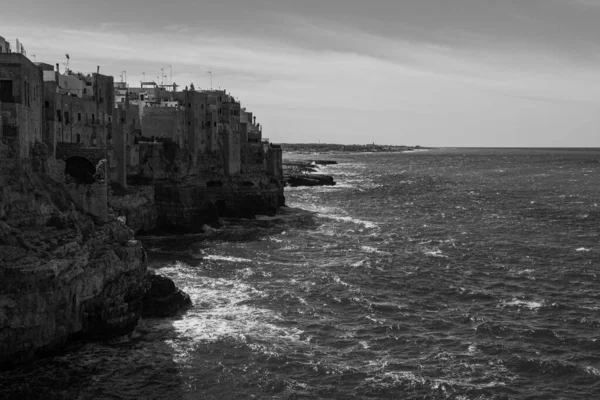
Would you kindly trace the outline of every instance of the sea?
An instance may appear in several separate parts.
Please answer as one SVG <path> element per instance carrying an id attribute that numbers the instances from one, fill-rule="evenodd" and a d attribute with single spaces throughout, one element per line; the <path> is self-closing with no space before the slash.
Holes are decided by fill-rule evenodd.
<path id="1" fill-rule="evenodd" d="M 193 307 L 173 318 L 143 320 L 132 338 L 117 342 L 75 342 L 63 353 L 0 374 L 0 398 L 71 399 L 569 399 L 600 399 L 600 149 L 493 149 L 447 148 L 393 153 L 314 154 L 283 154 L 293 160 L 335 160 L 339 164 L 321 167 L 319 172 L 335 176 L 337 186 L 286 188 L 286 207 L 277 216 L 224 220 L 224 226 L 195 235 L 143 237 L 151 269 L 170 278 L 192 298 Z"/>

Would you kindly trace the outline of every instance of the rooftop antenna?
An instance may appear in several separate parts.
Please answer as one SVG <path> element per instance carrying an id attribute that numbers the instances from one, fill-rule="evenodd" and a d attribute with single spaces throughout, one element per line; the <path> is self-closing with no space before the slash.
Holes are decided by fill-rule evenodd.
<path id="1" fill-rule="evenodd" d="M 169 65 L 170 73 L 170 83 L 173 84 L 172 73 L 172 67 L 173 66 Z"/>
<path id="2" fill-rule="evenodd" d="M 210 76 L 211 90 L 213 90 L 212 74 L 212 71 L 208 71 L 208 73 Z"/>
<path id="3" fill-rule="evenodd" d="M 67 60 L 65 64 L 66 73 L 69 73 L 70 71 L 69 62 L 70 58 L 69 54 L 65 54 L 66 60 Z"/>
<path id="4" fill-rule="evenodd" d="M 161 68 L 161 76 L 160 81 L 161 79 L 161 86 L 164 82 L 164 79 L 163 81 L 164 75 L 164 68 Z"/>

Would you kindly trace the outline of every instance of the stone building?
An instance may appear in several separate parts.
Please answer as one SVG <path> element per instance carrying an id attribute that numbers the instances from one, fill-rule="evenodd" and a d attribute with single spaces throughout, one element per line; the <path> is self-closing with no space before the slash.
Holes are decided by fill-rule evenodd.
<path id="1" fill-rule="evenodd" d="M 200 92 L 193 90 L 184 90 L 183 92 L 174 92 L 174 98 L 178 100 L 183 108 L 185 117 L 184 124 L 185 134 L 184 132 L 185 144 L 192 156 L 194 165 L 198 165 L 200 154 L 207 150 L 208 136 L 208 120 L 207 115 L 208 99 L 206 93 Z"/>
<path id="2" fill-rule="evenodd" d="M 0 110 L 2 122 L 2 135 L 1 139 L 11 150 L 11 155 L 24 158 L 29 156 L 30 151 L 36 141 L 42 142 L 43 100 L 43 71 L 39 68 L 24 55 L 19 53 L 0 53 L 0 101 L 3 105 Z"/>

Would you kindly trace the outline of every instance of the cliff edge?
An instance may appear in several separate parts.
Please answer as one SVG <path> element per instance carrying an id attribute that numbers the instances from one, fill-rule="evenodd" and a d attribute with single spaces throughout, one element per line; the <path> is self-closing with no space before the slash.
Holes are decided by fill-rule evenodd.
<path id="1" fill-rule="evenodd" d="M 6 146 L 0 144 L 0 368 L 52 352 L 72 338 L 107 338 L 125 335 L 134 329 L 141 315 L 143 298 L 149 287 L 145 252 L 140 243 L 134 240 L 132 230 L 112 217 L 104 221 L 85 213 L 75 205 L 63 184 L 51 176 L 63 173 L 66 164 L 48 157 L 44 143 L 36 143 L 29 158 L 15 158 Z"/>

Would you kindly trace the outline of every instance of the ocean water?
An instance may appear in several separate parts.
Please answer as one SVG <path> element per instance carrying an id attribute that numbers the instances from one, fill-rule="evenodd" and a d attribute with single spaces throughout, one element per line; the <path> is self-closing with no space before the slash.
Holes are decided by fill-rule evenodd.
<path id="1" fill-rule="evenodd" d="M 144 320 L 133 339 L 122 343 L 75 343 L 64 354 L 0 374 L 0 398 L 83 399 L 600 399 L 600 149 L 442 149 L 405 153 L 330 155 L 286 155 L 298 159 L 336 159 L 340 164 L 322 168 L 322 172 L 334 175 L 339 185 L 332 187 L 286 189 L 288 209 L 278 217 L 226 221 L 226 227 L 203 235 L 145 238 L 151 268 L 172 279 L 193 298 L 193 308 L 175 318 Z"/>

